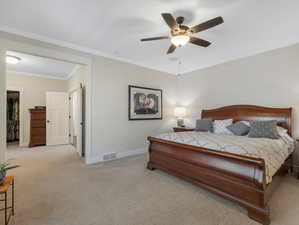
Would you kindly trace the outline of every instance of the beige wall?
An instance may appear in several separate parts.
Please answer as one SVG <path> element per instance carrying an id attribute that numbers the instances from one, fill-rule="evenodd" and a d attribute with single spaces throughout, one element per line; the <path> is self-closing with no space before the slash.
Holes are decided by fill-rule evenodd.
<path id="1" fill-rule="evenodd" d="M 176 78 L 175 76 L 152 70 L 147 69 L 126 63 L 101 57 L 94 56 L 93 59 L 92 94 L 92 151 L 90 157 L 91 162 L 101 161 L 104 153 L 116 152 L 118 157 L 134 154 L 138 152 L 144 152 L 146 149 L 146 140 L 147 136 L 157 134 L 163 131 L 169 131 L 175 125 L 175 121 L 173 117 L 173 108 L 175 104 Z M 164 91 L 163 96 L 164 116 L 164 120 L 140 121 L 128 121 L 128 84 L 153 88 L 160 88 Z M 85 83 L 86 67 L 82 66 L 68 82 L 68 89 L 72 90 L 79 87 L 80 83 Z"/>
<path id="2" fill-rule="evenodd" d="M 189 126 L 194 126 L 194 120 L 200 117 L 200 111 L 205 108 L 211 108 L 235 104 L 250 104 L 274 107 L 293 107 L 294 112 L 293 117 L 294 132 L 295 136 L 299 136 L 299 127 L 298 123 L 299 111 L 299 44 L 285 48 L 279 49 L 265 53 L 230 62 L 197 71 L 181 76 L 178 83 L 178 102 L 183 105 L 187 106 L 189 115 L 187 121 Z"/>
<path id="3" fill-rule="evenodd" d="M 86 125 L 86 141 L 87 156 L 86 160 L 88 163 L 100 161 L 104 152 L 118 152 L 119 157 L 141 152 L 145 150 L 147 136 L 170 130 L 175 124 L 175 120 L 172 115 L 173 109 L 175 102 L 176 77 L 175 76 L 147 69 L 98 56 L 98 57 L 65 48 L 59 47 L 49 44 L 10 35 L 0 32 L 0 49 L 5 50 L 12 50 L 70 61 L 93 66 L 87 66 L 86 93 L 87 114 Z M 130 84 L 156 88 L 162 88 L 164 92 L 164 117 L 163 121 L 158 120 L 154 121 L 128 121 L 128 85 Z M 1 151 L 4 154 L 6 148 L 3 144 Z M 0 112 L 0 118 L 5 115 L 5 112 Z M 0 75 L 3 76 L 4 74 L 0 66 Z M 3 100 L 0 105 L 6 105 Z M 1 63 L 5 62 L 3 57 Z"/>
<path id="4" fill-rule="evenodd" d="M 192 126 L 194 120 L 199 117 L 201 108 L 210 108 L 233 104 L 252 104 L 279 107 L 294 107 L 294 121 L 295 135 L 299 135 L 297 122 L 299 102 L 299 68 L 298 64 L 299 54 L 299 46 L 297 45 L 234 61 L 197 71 L 181 76 L 177 81 L 175 76 L 113 60 L 102 57 L 98 57 L 43 43 L 21 38 L 14 38 L 3 36 L 0 31 L 0 69 L 0 98 L 1 104 L 0 111 L 1 127 L 4 128 L 5 106 L 4 75 L 5 71 L 4 56 L 4 51 L 8 49 L 57 58 L 92 65 L 91 71 L 88 69 L 87 89 L 87 101 L 90 118 L 87 131 L 88 139 L 91 146 L 87 148 L 90 154 L 87 162 L 95 162 L 101 160 L 102 155 L 107 152 L 118 152 L 120 156 L 130 155 L 134 152 L 139 152 L 146 147 L 146 136 L 169 130 L 176 124 L 173 115 L 173 108 L 176 102 L 176 94 L 178 103 L 188 106 L 189 115 L 187 121 Z M 128 84 L 164 89 L 164 117 L 163 121 L 128 121 Z M 0 148 L 0 157 L 4 156 L 5 146 L 3 141 L 5 137 L 1 135 Z M 1 129 L 2 135 L 4 129 Z"/>
<path id="5" fill-rule="evenodd" d="M 68 89 L 68 91 L 72 91 L 80 87 L 81 82 L 82 83 L 84 87 L 86 85 L 87 67 L 82 65 L 74 72 L 70 78 L 67 83 Z"/>
<path id="6" fill-rule="evenodd" d="M 59 59 L 66 61 L 75 62 L 81 64 L 91 65 L 91 56 L 87 54 L 66 48 L 61 47 L 33 40 L 18 36 L 5 33 L 0 31 L 0 81 L 0 89 L 1 93 L 0 102 L 1 105 L 0 110 L 0 124 L 2 128 L 0 132 L 4 135 L 0 135 L 0 157 L 5 155 L 6 150 L 5 123 L 6 110 L 5 85 L 6 83 L 5 78 L 6 74 L 5 70 L 1 65 L 5 65 L 5 54 L 7 50 L 11 50 L 36 55 Z M 90 121 L 90 117 L 88 117 L 86 123 L 87 128 L 88 127 L 86 136 L 88 140 L 91 136 Z M 90 109 L 91 102 L 89 97 L 86 104 Z M 90 141 L 86 143 L 88 151 L 90 151 Z M 90 88 L 86 92 L 88 97 L 90 96 Z M 90 80 L 88 76 L 87 85 L 89 85 Z M 90 72 L 88 69 L 88 73 Z"/>
<path id="7" fill-rule="evenodd" d="M 87 130 L 90 147 L 88 147 L 89 155 L 88 162 L 95 162 L 101 160 L 104 153 L 109 152 L 118 152 L 120 157 L 145 150 L 147 136 L 170 130 L 176 122 L 173 116 L 173 108 L 177 99 L 179 104 L 185 105 L 189 108 L 187 124 L 193 125 L 194 120 L 200 116 L 200 110 L 204 108 L 210 108 L 233 104 L 252 104 L 279 107 L 294 107 L 294 121 L 295 135 L 299 135 L 299 128 L 297 124 L 299 101 L 299 68 L 298 64 L 299 54 L 299 44 L 289 47 L 230 62 L 183 75 L 178 80 L 175 76 L 98 56 L 94 56 L 71 50 L 26 39 L 2 36 L 0 31 L 0 79 L 1 103 L 0 113 L 1 125 L 4 129 L 5 106 L 4 89 L 5 60 L 3 51 L 8 49 L 64 59 L 68 61 L 75 61 L 92 65 L 91 72 L 89 66 L 87 73 L 92 75 L 87 77 L 87 101 L 90 118 Z M 128 84 L 163 89 L 164 117 L 162 121 L 157 120 L 149 121 L 128 121 Z M 1 135 L 0 148 L 0 157 L 4 155 L 5 146 L 3 140 L 5 136 Z M 74 86 L 69 83 L 67 88 Z"/>
<path id="8" fill-rule="evenodd" d="M 175 76 L 125 63 L 101 57 L 93 57 L 93 71 L 94 71 L 92 83 L 92 135 L 92 151 L 93 158 L 101 158 L 104 153 L 109 152 L 117 152 L 119 157 L 130 155 L 135 151 L 140 152 L 144 151 L 146 147 L 146 140 L 147 136 L 157 134 L 161 132 L 168 131 L 175 125 L 175 120 L 173 117 L 173 108 L 176 102 L 176 78 Z M 128 121 L 128 85 L 134 85 L 155 88 L 159 88 L 163 89 L 163 102 L 164 116 L 163 120 L 137 121 Z"/>
<path id="9" fill-rule="evenodd" d="M 20 144 L 27 145 L 29 144 L 30 124 L 30 120 L 29 109 L 35 106 L 46 106 L 46 93 L 51 91 L 56 92 L 67 92 L 67 81 L 62 80 L 50 79 L 38 77 L 22 74 L 11 72 L 7 72 L 7 89 L 22 89 L 22 100 L 21 104 L 23 108 L 23 111 L 19 112 L 23 114 L 23 125 L 19 126 L 24 129 L 21 131 L 23 143 Z"/>
<path id="10" fill-rule="evenodd" d="M 5 73 L 6 69 L 5 56 L 5 50 L 0 46 L 0 101 L 1 105 L 0 110 L 0 162 L 4 161 L 5 159 L 6 139 L 6 103 L 5 105 L 6 99 L 6 78 Z"/>

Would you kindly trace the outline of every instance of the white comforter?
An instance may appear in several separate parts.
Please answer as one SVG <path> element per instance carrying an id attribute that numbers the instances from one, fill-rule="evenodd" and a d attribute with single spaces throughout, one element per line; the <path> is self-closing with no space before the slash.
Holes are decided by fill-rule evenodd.
<path id="1" fill-rule="evenodd" d="M 269 183 L 271 182 L 273 176 L 281 166 L 289 155 L 294 151 L 295 147 L 295 142 L 290 138 L 271 139 L 265 138 L 251 138 L 244 136 L 225 135 L 203 132 L 179 132 L 175 133 L 167 133 L 156 136 L 156 138 L 187 144 L 195 146 L 198 146 L 215 150 L 232 153 L 264 159 L 266 168 L 266 182 Z"/>

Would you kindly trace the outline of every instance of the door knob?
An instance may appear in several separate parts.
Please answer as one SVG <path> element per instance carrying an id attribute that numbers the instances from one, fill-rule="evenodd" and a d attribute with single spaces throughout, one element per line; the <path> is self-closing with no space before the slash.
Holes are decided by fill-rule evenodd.
<path id="1" fill-rule="evenodd" d="M 50 120 L 45 121 L 48 123 L 50 123 Z"/>

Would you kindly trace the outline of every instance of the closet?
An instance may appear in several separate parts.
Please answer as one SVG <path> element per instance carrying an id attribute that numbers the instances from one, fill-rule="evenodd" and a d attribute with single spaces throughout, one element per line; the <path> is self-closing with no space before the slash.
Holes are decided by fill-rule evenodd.
<path id="1" fill-rule="evenodd" d="M 20 125 L 19 119 L 19 115 L 20 93 L 17 91 L 7 91 L 7 142 L 15 142 L 19 141 L 19 123 Z"/>

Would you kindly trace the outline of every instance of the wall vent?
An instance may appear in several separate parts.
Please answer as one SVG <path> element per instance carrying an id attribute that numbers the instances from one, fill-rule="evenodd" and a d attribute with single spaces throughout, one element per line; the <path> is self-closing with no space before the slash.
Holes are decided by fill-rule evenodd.
<path id="1" fill-rule="evenodd" d="M 117 154 L 115 153 L 107 153 L 103 155 L 103 160 L 106 161 L 112 160 L 117 158 Z"/>

